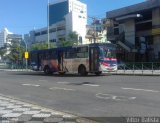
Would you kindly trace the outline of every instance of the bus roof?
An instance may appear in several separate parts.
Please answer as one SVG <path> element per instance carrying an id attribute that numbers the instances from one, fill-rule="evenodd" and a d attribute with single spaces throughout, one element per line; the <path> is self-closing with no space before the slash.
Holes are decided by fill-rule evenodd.
<path id="1" fill-rule="evenodd" d="M 41 53 L 39 52 L 49 51 L 58 50 L 59 51 L 63 50 L 63 51 L 67 49 L 80 47 L 84 46 L 88 46 L 92 47 L 101 46 L 114 47 L 117 45 L 110 43 L 94 43 L 92 44 L 87 44 L 74 46 L 70 46 L 60 47 L 48 49 L 36 50 L 31 51 L 31 53 L 37 52 Z"/>

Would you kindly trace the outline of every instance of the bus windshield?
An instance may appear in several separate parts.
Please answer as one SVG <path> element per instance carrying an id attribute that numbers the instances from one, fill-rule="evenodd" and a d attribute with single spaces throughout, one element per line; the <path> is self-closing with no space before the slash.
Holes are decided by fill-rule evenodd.
<path id="1" fill-rule="evenodd" d="M 100 56 L 104 58 L 116 58 L 115 48 L 114 50 L 114 48 L 106 47 L 101 47 L 100 50 L 101 51 Z"/>

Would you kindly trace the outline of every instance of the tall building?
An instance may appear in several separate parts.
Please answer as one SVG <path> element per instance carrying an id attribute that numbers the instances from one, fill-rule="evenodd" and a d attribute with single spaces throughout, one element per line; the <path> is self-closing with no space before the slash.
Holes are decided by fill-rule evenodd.
<path id="1" fill-rule="evenodd" d="M 88 43 L 111 43 L 107 40 L 106 33 L 107 35 L 107 31 L 105 27 L 105 26 L 104 22 L 105 24 L 105 19 L 99 20 L 95 18 L 93 18 L 94 20 L 92 24 L 91 25 L 87 25 L 86 40 Z"/>
<path id="2" fill-rule="evenodd" d="M 58 44 L 58 41 L 62 38 L 66 39 L 69 33 L 74 31 L 77 32 L 79 39 L 79 43 L 80 43 L 84 44 L 85 42 L 86 29 L 87 21 L 87 8 L 86 4 L 83 3 L 78 0 L 57 0 L 52 3 L 49 4 L 49 26 L 49 38 L 50 42 L 55 42 L 53 43 Z M 48 32 L 48 28 L 46 27 L 43 28 L 30 31 L 30 36 L 32 31 L 32 36 L 31 38 L 35 40 L 31 43 L 43 42 L 47 42 Z M 34 33 L 34 38 L 33 35 L 33 31 Z M 27 40 L 29 39 L 27 36 Z"/>
<path id="3" fill-rule="evenodd" d="M 22 35 L 18 34 L 14 34 L 11 32 L 9 32 L 7 28 L 6 28 L 2 29 L 2 31 L 0 33 L 0 48 L 4 48 L 5 47 L 7 51 L 5 54 L 2 55 L 4 56 L 10 53 L 10 47 L 7 46 L 11 45 L 12 42 L 16 42 L 21 43 L 22 39 Z M 3 60 L 1 57 L 0 55 L 0 60 Z"/>
<path id="4" fill-rule="evenodd" d="M 7 28 L 5 28 L 1 30 L 0 35 L 0 49 L 2 46 L 3 48 L 6 42 L 7 44 L 7 38 L 8 34 L 12 34 L 13 33 L 9 32 Z"/>
<path id="5" fill-rule="evenodd" d="M 107 20 L 108 18 L 107 27 L 108 27 L 107 32 L 107 39 L 117 44 L 118 47 L 117 52 L 118 59 L 120 59 L 126 61 L 132 61 L 130 62 L 137 61 L 144 61 L 142 62 L 149 61 L 160 61 L 160 0 L 147 0 L 147 1 L 133 5 L 122 8 L 107 12 Z"/>
<path id="6" fill-rule="evenodd" d="M 22 35 L 18 34 L 14 34 L 11 32 L 9 32 L 7 28 L 6 28 L 2 29 L 2 31 L 0 33 L 0 48 L 5 46 L 5 44 L 11 44 L 11 42 L 19 42 L 19 44 L 22 40 Z"/>

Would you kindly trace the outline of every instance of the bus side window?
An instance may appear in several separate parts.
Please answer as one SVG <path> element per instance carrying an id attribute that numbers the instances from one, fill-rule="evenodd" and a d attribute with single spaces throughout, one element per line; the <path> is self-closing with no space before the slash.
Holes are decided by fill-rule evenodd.
<path id="1" fill-rule="evenodd" d="M 77 50 L 77 58 L 87 58 L 89 56 L 88 53 L 88 47 L 84 46 L 86 47 L 78 47 Z"/>
<path id="2" fill-rule="evenodd" d="M 54 49 L 52 52 L 51 50 L 51 59 L 56 59 L 57 57 L 57 53 Z"/>
<path id="3" fill-rule="evenodd" d="M 43 54 L 41 52 L 39 55 L 39 59 L 42 60 L 43 60 Z"/>
<path id="4" fill-rule="evenodd" d="M 50 54 L 51 53 L 47 52 L 45 54 L 45 60 L 49 60 L 50 58 Z"/>
<path id="5" fill-rule="evenodd" d="M 74 48 L 70 49 L 68 49 L 65 53 L 65 58 L 69 58 L 67 59 L 71 58 L 75 58 L 76 56 L 76 49 Z"/>

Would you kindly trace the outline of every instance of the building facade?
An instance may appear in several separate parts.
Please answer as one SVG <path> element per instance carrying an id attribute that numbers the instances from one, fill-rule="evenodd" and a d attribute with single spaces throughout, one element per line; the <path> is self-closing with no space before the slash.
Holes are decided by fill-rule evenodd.
<path id="1" fill-rule="evenodd" d="M 59 40 L 63 38 L 66 39 L 69 33 L 75 31 L 78 35 L 79 39 L 79 43 L 85 43 L 86 28 L 87 22 L 87 8 L 86 4 L 83 3 L 78 0 L 57 0 L 52 3 L 49 4 L 49 22 L 48 20 L 49 26 L 49 41 L 54 43 L 57 44 L 58 44 Z M 48 27 L 44 27 L 44 28 L 33 30 L 28 34 L 30 35 L 25 35 L 25 40 L 31 40 L 28 42 L 34 43 L 43 42 L 47 42 L 48 36 Z"/>
<path id="2" fill-rule="evenodd" d="M 18 34 L 14 34 L 11 32 L 9 32 L 7 28 L 6 28 L 2 29 L 2 31 L 0 33 L 0 48 L 3 48 L 1 49 L 6 48 L 6 53 L 2 55 L 4 56 L 10 53 L 10 47 L 13 42 L 16 42 L 20 44 L 21 43 L 23 39 L 22 40 L 22 35 Z M 0 60 L 3 60 L 1 57 L 0 55 Z"/>
<path id="3" fill-rule="evenodd" d="M 9 32 L 7 28 L 5 28 L 1 30 L 0 35 L 0 48 L 5 46 L 5 45 L 7 42 L 7 37 L 10 33 L 11 34 L 13 33 Z"/>
<path id="4" fill-rule="evenodd" d="M 107 34 L 107 30 L 105 25 L 105 21 L 106 19 L 99 20 L 94 18 L 93 18 L 94 20 L 92 24 L 91 25 L 87 25 L 86 28 L 87 29 L 86 36 L 86 41 L 88 44 L 91 43 L 110 43 L 110 41 L 108 41 L 106 36 Z"/>
<path id="5" fill-rule="evenodd" d="M 22 40 L 22 35 L 18 34 L 14 34 L 11 32 L 9 32 L 7 28 L 6 28 L 2 29 L 2 31 L 0 33 L 0 48 L 5 46 L 5 44 L 10 44 L 14 41 L 15 42 L 19 42 L 19 44 Z"/>
<path id="6" fill-rule="evenodd" d="M 160 60 L 160 0 L 147 0 L 147 1 L 137 4 L 111 11 L 106 13 L 107 15 L 107 32 L 108 30 L 107 36 L 108 40 L 112 41 L 112 42 L 117 44 L 117 55 L 119 59 L 126 61 L 132 61 L 130 62 L 137 61 L 156 61 Z"/>

